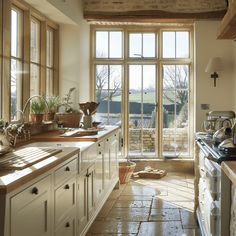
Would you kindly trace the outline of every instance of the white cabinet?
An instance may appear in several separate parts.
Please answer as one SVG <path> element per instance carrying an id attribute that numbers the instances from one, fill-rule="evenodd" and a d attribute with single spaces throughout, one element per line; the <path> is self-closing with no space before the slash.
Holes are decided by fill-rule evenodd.
<path id="1" fill-rule="evenodd" d="M 78 156 L 76 155 L 73 160 L 68 161 L 55 170 L 54 175 L 54 231 L 56 236 L 60 235 L 75 236 L 76 234 L 76 178 L 78 167 Z"/>
<path id="2" fill-rule="evenodd" d="M 55 236 L 75 236 L 76 234 L 76 222 L 75 217 L 72 216 L 72 217 L 64 219 L 64 220 L 57 229 L 55 233 Z"/>
<path id="3" fill-rule="evenodd" d="M 5 216 L 5 222 L 0 221 L 0 235 L 7 236 L 80 236 L 85 235 L 90 226 L 118 181 L 118 132 L 117 129 L 104 135 L 98 141 L 83 149 L 79 156 L 74 154 L 66 157 L 63 163 L 59 161 L 57 165 L 51 168 L 45 169 L 44 173 L 31 181 L 9 193 L 0 196 L 0 201 L 1 205 L 0 212 L 0 216 Z"/>
<path id="4" fill-rule="evenodd" d="M 52 224 L 50 215 L 50 211 L 52 207 L 51 202 L 50 193 L 51 195 L 51 176 L 47 176 L 25 189 L 21 192 L 17 194 L 10 199 L 11 211 L 10 228 L 10 236 L 47 236 L 52 235 L 52 227 L 51 229 Z"/>
<path id="5" fill-rule="evenodd" d="M 83 171 L 82 171 L 78 177 L 77 180 L 78 189 L 77 190 L 77 212 L 78 222 L 77 235 L 79 236 L 85 227 L 88 221 L 88 217 L 87 198 L 87 169 Z"/>
<path id="6" fill-rule="evenodd" d="M 111 136 L 110 141 L 110 159 L 110 178 L 113 180 L 117 178 L 118 178 L 118 155 L 119 145 L 118 132 L 117 132 Z"/>
<path id="7" fill-rule="evenodd" d="M 73 209 L 74 211 L 76 202 L 75 196 L 76 180 L 74 176 L 73 178 L 72 178 L 64 183 L 59 187 L 55 190 L 54 199 L 55 217 L 54 215 L 55 221 L 55 225 L 57 226 L 67 215 L 73 214 Z"/>
<path id="8" fill-rule="evenodd" d="M 93 214 L 95 204 L 94 201 L 94 174 L 95 166 L 93 165 L 86 169 L 87 170 L 81 172 L 77 179 L 78 189 L 77 205 L 78 213 L 78 226 L 77 235 L 81 235 L 80 234 L 83 230 Z"/>
<path id="9" fill-rule="evenodd" d="M 95 205 L 97 204 L 102 197 L 104 192 L 104 154 L 103 156 L 104 148 L 104 142 L 100 142 L 96 144 L 96 158 L 95 162 L 94 179 L 94 187 L 95 185 L 94 191 Z"/>

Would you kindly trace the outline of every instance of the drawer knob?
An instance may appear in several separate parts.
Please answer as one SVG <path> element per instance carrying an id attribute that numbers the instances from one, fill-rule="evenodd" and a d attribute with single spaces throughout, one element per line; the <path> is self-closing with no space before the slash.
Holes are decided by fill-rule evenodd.
<path id="1" fill-rule="evenodd" d="M 98 146 L 100 147 L 101 145 L 99 142 Z"/>
<path id="2" fill-rule="evenodd" d="M 92 173 L 88 173 L 90 174 L 86 174 L 86 177 L 90 177 Z"/>
<path id="3" fill-rule="evenodd" d="M 99 151 L 99 155 L 101 155 L 101 151 Z"/>
<path id="4" fill-rule="evenodd" d="M 38 195 L 39 191 L 37 187 L 33 187 L 32 192 L 31 190 L 32 194 Z"/>
<path id="5" fill-rule="evenodd" d="M 66 189 L 70 189 L 70 187 L 67 183 L 64 188 Z"/>
<path id="6" fill-rule="evenodd" d="M 67 166 L 65 169 L 65 171 L 70 171 L 70 168 Z"/>
<path id="7" fill-rule="evenodd" d="M 109 139 L 106 140 L 109 141 Z"/>
<path id="8" fill-rule="evenodd" d="M 68 221 L 65 226 L 65 227 L 69 228 L 67 227 L 70 227 L 70 223 Z"/>

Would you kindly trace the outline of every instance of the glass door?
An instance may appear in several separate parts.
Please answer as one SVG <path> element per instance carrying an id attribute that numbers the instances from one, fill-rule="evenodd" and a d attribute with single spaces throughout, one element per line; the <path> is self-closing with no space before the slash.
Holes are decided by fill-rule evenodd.
<path id="1" fill-rule="evenodd" d="M 156 84 L 156 65 L 129 65 L 129 115 L 128 119 L 129 123 L 129 155 L 142 156 L 156 156 L 155 146 L 156 142 L 156 103 L 157 99 Z"/>

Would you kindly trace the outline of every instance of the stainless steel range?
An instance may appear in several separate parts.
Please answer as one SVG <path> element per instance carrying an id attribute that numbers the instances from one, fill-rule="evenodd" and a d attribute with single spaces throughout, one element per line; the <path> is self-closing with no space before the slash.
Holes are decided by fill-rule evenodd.
<path id="1" fill-rule="evenodd" d="M 221 230 L 221 204 L 222 206 L 221 197 L 221 169 L 220 162 L 228 160 L 236 160 L 236 156 L 235 152 L 228 153 L 223 151 L 219 150 L 218 146 L 215 146 L 213 141 L 212 136 L 201 133 L 197 133 L 195 139 L 198 146 L 198 172 L 199 176 L 196 180 L 198 184 L 198 196 L 197 203 L 198 201 L 197 215 L 199 224 L 203 235 L 208 236 L 220 236 L 225 234 Z"/>

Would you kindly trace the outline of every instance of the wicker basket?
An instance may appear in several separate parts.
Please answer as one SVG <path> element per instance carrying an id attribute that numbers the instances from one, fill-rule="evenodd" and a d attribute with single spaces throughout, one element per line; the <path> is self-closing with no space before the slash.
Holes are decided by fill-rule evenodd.
<path id="1" fill-rule="evenodd" d="M 137 163 L 131 162 L 120 162 L 119 165 L 119 179 L 121 184 L 123 184 L 129 182 L 130 179 L 132 174 L 133 174 L 136 164 Z"/>
<path id="2" fill-rule="evenodd" d="M 62 123 L 64 127 L 67 127 L 76 128 L 80 127 L 80 122 L 82 115 L 82 113 L 57 113 L 56 115 L 56 119 L 61 123 Z"/>

